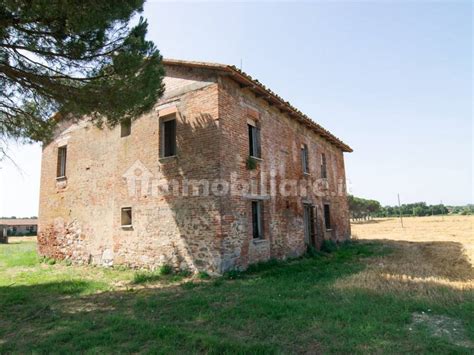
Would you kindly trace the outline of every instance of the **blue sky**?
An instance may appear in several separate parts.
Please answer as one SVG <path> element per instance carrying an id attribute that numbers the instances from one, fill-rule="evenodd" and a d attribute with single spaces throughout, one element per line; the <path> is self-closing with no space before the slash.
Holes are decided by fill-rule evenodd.
<path id="1" fill-rule="evenodd" d="M 350 192 L 358 196 L 376 199 L 385 204 L 395 204 L 399 192 L 403 202 L 426 201 L 430 203 L 460 204 L 473 203 L 472 48 L 472 2 L 391 2 L 262 2 L 228 3 L 147 1 L 144 15 L 149 21 L 149 35 L 165 57 L 235 64 L 262 82 L 353 147 L 354 153 L 346 154 L 346 168 Z M 0 215 L 37 215 L 40 157 L 40 146 L 11 146 L 11 153 L 23 173 L 7 162 L 0 163 Z"/>

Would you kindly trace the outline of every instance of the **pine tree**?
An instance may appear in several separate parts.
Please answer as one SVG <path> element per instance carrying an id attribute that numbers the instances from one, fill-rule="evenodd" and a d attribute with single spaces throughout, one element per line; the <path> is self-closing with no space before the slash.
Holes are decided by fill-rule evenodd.
<path id="1" fill-rule="evenodd" d="M 57 120 L 50 118 L 54 115 L 65 119 L 87 115 L 97 124 L 113 126 L 123 120 L 134 119 L 151 109 L 164 90 L 162 80 L 164 73 L 161 55 L 152 42 L 145 39 L 148 24 L 142 17 L 136 19 L 143 10 L 144 0 L 116 0 L 110 1 L 82 0 L 1 0 L 0 9 L 0 139 L 12 138 L 27 141 L 44 141 L 50 137 Z M 135 19 L 137 23 L 132 27 L 129 23 Z"/>

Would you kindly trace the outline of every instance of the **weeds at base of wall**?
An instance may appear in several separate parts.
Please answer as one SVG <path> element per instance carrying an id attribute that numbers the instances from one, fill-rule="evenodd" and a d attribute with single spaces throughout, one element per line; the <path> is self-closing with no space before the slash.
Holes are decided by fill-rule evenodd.
<path id="1" fill-rule="evenodd" d="M 125 271 L 123 272 L 133 270 L 130 266 L 126 265 L 114 265 L 113 268 L 114 269 L 118 271 Z"/>
<path id="2" fill-rule="evenodd" d="M 352 242 L 350 240 L 340 243 L 339 244 L 331 240 L 327 240 L 323 242 L 321 250 L 317 250 L 316 248 L 309 246 L 306 253 L 302 256 L 294 258 L 289 258 L 285 260 L 272 259 L 262 262 L 250 265 L 245 271 L 235 270 L 230 270 L 224 273 L 222 278 L 231 280 L 243 278 L 248 275 L 268 270 L 275 267 L 282 267 L 298 260 L 305 258 L 325 257 L 332 253 L 352 246 Z"/>
<path id="3" fill-rule="evenodd" d="M 249 265 L 247 269 L 243 271 L 239 270 L 230 270 L 224 273 L 222 277 L 224 279 L 234 280 L 243 278 L 251 274 L 253 274 L 268 270 L 277 267 L 281 267 L 290 263 L 297 260 L 301 259 L 305 257 L 314 257 L 321 254 L 310 256 L 306 254 L 303 256 L 294 258 L 290 258 L 285 260 L 280 260 L 272 258 L 267 261 L 261 262 L 254 264 Z"/>
<path id="4" fill-rule="evenodd" d="M 44 257 L 39 258 L 39 263 L 42 263 L 48 265 L 54 265 L 58 262 L 57 261 L 56 259 L 44 256 Z"/>
<path id="5" fill-rule="evenodd" d="M 60 260 L 49 257 L 44 256 L 42 257 L 38 257 L 38 263 L 43 264 L 50 265 L 54 265 L 58 264 L 63 265 L 68 267 L 73 265 L 73 261 L 70 259 L 66 259 Z"/>
<path id="6" fill-rule="evenodd" d="M 211 277 L 208 273 L 204 271 L 202 271 L 198 272 L 198 275 L 197 275 L 199 279 L 203 280 L 207 280 L 211 278 Z"/>
<path id="7" fill-rule="evenodd" d="M 337 243 L 332 240 L 324 240 L 321 246 L 321 252 L 327 253 L 331 253 L 337 251 L 338 247 Z"/>
<path id="8" fill-rule="evenodd" d="M 319 250 L 318 250 L 314 247 L 310 245 L 309 245 L 305 254 L 304 257 L 308 258 L 312 258 L 323 255 L 324 253 Z"/>
<path id="9" fill-rule="evenodd" d="M 179 281 L 183 279 L 192 275 L 192 273 L 188 270 L 182 270 L 178 272 L 174 273 L 172 266 L 166 264 L 161 266 L 155 271 L 139 271 L 135 272 L 133 277 L 132 284 L 144 284 L 156 281 Z"/>
<path id="10" fill-rule="evenodd" d="M 158 272 L 161 275 L 168 275 L 173 273 L 173 270 L 171 266 L 166 264 L 159 267 Z"/>

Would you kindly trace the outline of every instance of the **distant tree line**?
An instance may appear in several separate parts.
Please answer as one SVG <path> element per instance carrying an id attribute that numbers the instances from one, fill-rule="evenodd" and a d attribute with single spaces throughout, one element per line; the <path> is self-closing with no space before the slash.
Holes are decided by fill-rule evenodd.
<path id="1" fill-rule="evenodd" d="M 461 206 L 447 206 L 449 213 L 453 214 L 468 215 L 473 215 L 474 213 L 474 204 L 467 204 L 469 205 Z"/>
<path id="2" fill-rule="evenodd" d="M 37 216 L 25 217 L 8 216 L 3 216 L 1 217 L 0 218 L 1 219 L 18 219 L 16 218 L 21 219 L 35 219 L 39 218 Z"/>
<path id="3" fill-rule="evenodd" d="M 348 201 L 350 214 L 352 219 L 359 220 L 369 219 L 375 217 L 395 217 L 400 215 L 400 211 L 402 216 L 424 216 L 439 215 L 452 214 L 469 215 L 474 214 L 474 205 L 470 204 L 465 206 L 445 206 L 444 204 L 428 205 L 424 202 L 419 202 L 407 204 L 403 204 L 400 206 L 382 206 L 378 201 L 356 197 L 352 195 L 348 195 Z"/>
<path id="4" fill-rule="evenodd" d="M 386 206 L 379 212 L 378 217 L 388 217 L 399 216 L 401 211 L 402 216 L 419 216 L 440 215 L 444 215 L 449 213 L 448 208 L 442 204 L 432 205 L 428 205 L 424 202 L 415 202 L 417 203 L 403 204 L 400 207 L 396 206 Z"/>

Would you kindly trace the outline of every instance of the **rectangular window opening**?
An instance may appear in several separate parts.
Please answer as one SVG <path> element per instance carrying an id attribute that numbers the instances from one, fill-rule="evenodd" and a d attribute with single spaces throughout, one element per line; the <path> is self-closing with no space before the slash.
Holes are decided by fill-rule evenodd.
<path id="1" fill-rule="evenodd" d="M 162 152 L 161 156 L 164 157 L 176 156 L 176 118 L 171 118 L 173 119 L 164 120 L 161 124 Z"/>
<path id="2" fill-rule="evenodd" d="M 125 207 L 121 209 L 121 225 L 124 227 L 128 227 L 132 226 L 132 208 L 130 207 Z"/>
<path id="3" fill-rule="evenodd" d="M 121 122 L 121 137 L 125 137 L 130 135 L 131 133 L 131 120 L 132 119 L 128 118 L 122 121 Z"/>
<path id="4" fill-rule="evenodd" d="M 305 243 L 308 245 L 315 247 L 316 235 L 316 230 L 315 225 L 316 221 L 315 212 L 315 208 L 313 205 L 309 204 L 304 204 L 304 225 Z"/>
<path id="5" fill-rule="evenodd" d="M 252 228 L 253 238 L 256 239 L 263 239 L 262 217 L 262 203 L 259 201 L 252 201 Z"/>
<path id="6" fill-rule="evenodd" d="M 329 204 L 325 204 L 324 207 L 324 216 L 325 226 L 326 230 L 330 230 L 331 228 L 330 208 L 330 206 Z"/>
<path id="7" fill-rule="evenodd" d="M 323 152 L 322 154 L 321 157 L 321 178 L 326 179 L 327 177 L 327 169 L 326 156 Z"/>
<path id="8" fill-rule="evenodd" d="M 66 168 L 67 150 L 67 146 L 63 146 L 58 148 L 58 152 L 57 169 L 57 178 L 65 178 L 66 176 Z"/>
<path id="9" fill-rule="evenodd" d="M 308 152 L 308 148 L 306 144 L 303 144 L 301 150 L 302 168 L 304 173 L 309 173 L 309 167 Z"/>
<path id="10" fill-rule="evenodd" d="M 248 124 L 249 140 L 249 155 L 253 157 L 260 158 L 261 158 L 261 145 L 260 134 L 260 130 L 258 127 Z"/>

